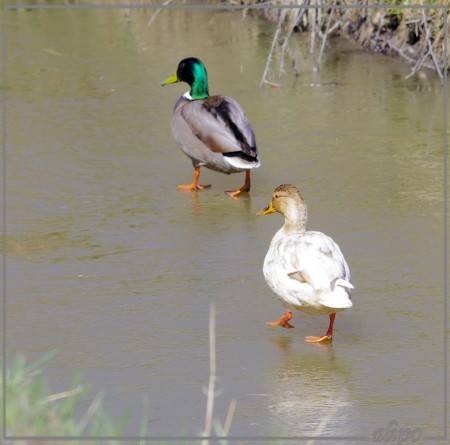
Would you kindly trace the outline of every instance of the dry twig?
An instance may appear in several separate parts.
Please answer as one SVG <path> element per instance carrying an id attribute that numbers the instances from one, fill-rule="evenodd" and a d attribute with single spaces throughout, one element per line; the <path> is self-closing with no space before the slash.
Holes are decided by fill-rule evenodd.
<path id="1" fill-rule="evenodd" d="M 443 80 L 443 75 L 440 68 L 439 63 L 436 56 L 431 39 L 430 32 L 427 21 L 427 18 L 425 14 L 425 11 L 426 10 L 422 9 L 422 18 L 424 30 L 425 30 L 427 43 L 431 57 L 435 66 L 435 68 L 440 78 L 442 84 Z"/>
<path id="2" fill-rule="evenodd" d="M 332 30 L 330 30 L 331 20 L 334 14 L 335 8 L 336 8 L 337 0 L 334 0 L 331 10 L 331 11 L 328 16 L 327 24 L 325 32 L 322 38 L 322 42 L 317 61 L 317 67 L 320 67 L 322 60 L 322 58 L 326 43 L 328 37 Z M 339 23 L 339 21 L 338 20 L 335 24 L 335 25 Z"/>
<path id="3" fill-rule="evenodd" d="M 285 9 L 280 12 L 276 31 L 273 39 L 272 42 L 271 48 L 267 59 L 265 69 L 259 85 L 260 89 L 266 82 L 266 79 L 276 44 L 278 41 L 282 26 L 283 23 L 286 16 L 287 10 L 288 9 Z"/>
<path id="4" fill-rule="evenodd" d="M 166 5 L 170 4 L 173 0 L 166 0 L 161 7 L 157 9 L 148 22 L 146 26 L 146 29 L 148 29 L 154 21 L 158 15 Z"/>
<path id="5" fill-rule="evenodd" d="M 317 437 L 321 435 L 325 429 L 330 420 L 332 419 L 336 412 L 338 407 L 334 405 L 328 412 L 326 416 L 324 416 L 322 420 L 314 432 L 313 436 Z M 314 439 L 307 441 L 306 445 L 314 445 L 315 441 L 315 439 Z"/>
<path id="6" fill-rule="evenodd" d="M 58 400 L 76 395 L 80 394 L 83 390 L 83 386 L 82 385 L 78 385 L 77 387 L 71 390 L 64 391 L 59 393 L 53 394 L 45 398 L 42 402 L 43 403 L 54 402 Z"/>
<path id="7" fill-rule="evenodd" d="M 210 369 L 209 382 L 207 396 L 207 401 L 205 425 L 203 436 L 208 437 L 211 435 L 213 420 L 214 399 L 215 393 L 216 371 L 216 361 L 215 338 L 215 306 L 213 302 L 210 307 L 209 330 L 209 342 L 210 364 Z M 209 445 L 209 440 L 206 439 L 202 441 L 202 445 Z"/>
<path id="8" fill-rule="evenodd" d="M 309 4 L 310 0 L 305 0 L 305 1 L 302 8 L 298 14 L 293 24 L 289 30 L 284 40 L 283 44 L 281 48 L 280 73 L 280 77 L 281 76 L 285 73 L 284 66 L 285 53 L 288 46 L 289 40 L 291 36 L 295 29 L 299 26 L 300 22 L 305 14 L 307 10 L 306 6 Z"/>

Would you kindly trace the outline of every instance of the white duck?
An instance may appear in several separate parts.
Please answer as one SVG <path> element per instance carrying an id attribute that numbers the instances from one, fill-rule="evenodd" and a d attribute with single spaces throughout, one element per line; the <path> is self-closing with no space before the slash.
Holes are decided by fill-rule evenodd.
<path id="1" fill-rule="evenodd" d="M 295 186 L 290 184 L 285 184 L 275 188 L 270 204 L 258 213 L 259 216 L 277 212 L 282 214 L 285 218 L 285 222 L 282 228 L 278 230 L 272 240 L 264 261 L 263 272 L 268 285 L 275 294 L 288 309 L 285 314 L 277 322 L 267 322 L 272 326 L 281 326 L 287 328 L 294 328 L 289 322 L 292 317 L 292 308 L 313 315 L 329 315 L 329 326 L 327 332 L 322 336 L 306 336 L 306 342 L 319 342 L 332 339 L 333 328 L 336 312 L 352 307 L 350 292 L 354 287 L 350 282 L 350 273 L 349 268 L 339 247 L 329 236 L 317 231 L 306 231 L 307 207 L 303 197 Z"/>

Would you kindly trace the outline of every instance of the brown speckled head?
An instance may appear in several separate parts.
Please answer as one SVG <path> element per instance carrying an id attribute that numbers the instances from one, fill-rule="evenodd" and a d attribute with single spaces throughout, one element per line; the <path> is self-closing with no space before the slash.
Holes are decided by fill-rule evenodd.
<path id="1" fill-rule="evenodd" d="M 307 215 L 307 206 L 305 201 L 298 188 L 291 184 L 282 184 L 275 189 L 272 195 L 272 199 L 267 207 L 260 211 L 257 215 L 261 216 L 277 212 L 285 216 L 288 226 L 293 225 L 296 227 L 301 227 L 303 230 L 306 223 Z"/>
<path id="2" fill-rule="evenodd" d="M 306 211 L 306 204 L 304 199 L 299 190 L 295 185 L 289 184 L 282 184 L 275 189 L 272 195 L 272 201 L 271 203 L 275 211 L 285 215 L 291 206 L 296 207 L 304 208 Z M 291 204 L 293 200 L 294 204 Z"/>
<path id="3" fill-rule="evenodd" d="M 279 186 L 274 190 L 273 195 L 275 198 L 275 195 L 288 196 L 296 195 L 300 196 L 303 201 L 303 198 L 299 190 L 295 185 L 289 184 L 283 184 Z"/>

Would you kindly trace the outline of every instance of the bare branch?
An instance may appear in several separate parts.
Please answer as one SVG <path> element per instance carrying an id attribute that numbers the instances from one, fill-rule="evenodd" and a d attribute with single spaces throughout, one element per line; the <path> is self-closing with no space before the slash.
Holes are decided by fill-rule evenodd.
<path id="1" fill-rule="evenodd" d="M 441 82 L 442 84 L 443 82 L 443 74 L 442 74 L 440 66 L 435 53 L 431 39 L 430 31 L 427 22 L 427 18 L 425 14 L 425 10 L 423 8 L 422 11 L 422 17 L 423 25 L 425 30 L 427 42 L 430 54 L 435 66 L 435 68 L 440 78 Z"/>
<path id="2" fill-rule="evenodd" d="M 280 13 L 276 31 L 273 39 L 272 42 L 271 48 L 267 59 L 265 69 L 259 85 L 260 89 L 263 86 L 266 81 L 267 74 L 269 69 L 273 54 L 277 41 L 278 41 L 282 26 L 283 23 L 287 12 L 287 9 L 283 9 Z"/>
<path id="3" fill-rule="evenodd" d="M 326 43 L 330 31 L 331 20 L 334 14 L 335 9 L 337 1 L 338 0 L 334 0 L 331 11 L 328 16 L 327 24 L 326 29 L 324 35 L 322 39 L 322 42 L 319 54 L 317 61 L 317 66 L 320 67 L 322 60 L 322 58 Z"/>
<path id="4" fill-rule="evenodd" d="M 285 53 L 288 46 L 289 40 L 296 27 L 298 27 L 304 15 L 307 10 L 306 6 L 308 5 L 310 0 L 305 0 L 305 1 L 301 10 L 298 14 L 294 22 L 285 38 L 285 39 L 281 48 L 280 74 L 281 77 L 284 73 L 284 65 Z"/>
<path id="5" fill-rule="evenodd" d="M 421 67 L 426 59 L 430 54 L 430 51 L 427 51 L 424 56 L 421 59 L 420 58 L 412 69 L 411 73 L 409 75 L 405 76 L 405 79 L 407 79 L 413 76 Z"/>
<path id="6" fill-rule="evenodd" d="M 163 8 L 165 6 L 171 3 L 174 0 L 167 0 L 163 3 L 162 7 L 158 8 L 152 16 L 148 22 L 146 26 L 146 29 L 149 28 Z"/>

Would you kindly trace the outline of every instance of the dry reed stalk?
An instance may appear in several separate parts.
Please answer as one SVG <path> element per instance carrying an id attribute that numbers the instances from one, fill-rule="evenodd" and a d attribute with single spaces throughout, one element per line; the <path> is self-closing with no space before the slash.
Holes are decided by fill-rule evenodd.
<path id="1" fill-rule="evenodd" d="M 214 401 L 216 376 L 216 360 L 215 337 L 215 304 L 211 302 L 209 321 L 209 344 L 210 366 L 209 384 L 208 385 L 206 414 L 204 430 L 202 436 L 207 437 L 211 435 L 213 420 Z M 206 439 L 201 442 L 202 445 L 209 445 L 209 440 Z"/>
<path id="2" fill-rule="evenodd" d="M 172 2 L 174 0 L 166 0 L 162 5 L 161 7 L 157 9 L 148 22 L 146 26 L 146 29 L 148 29 L 154 21 L 163 8 Z"/>
<path id="3" fill-rule="evenodd" d="M 83 386 L 79 384 L 76 388 L 58 393 L 50 395 L 44 399 L 43 398 L 42 403 L 54 402 L 58 400 L 80 394 L 83 390 Z"/>
<path id="4" fill-rule="evenodd" d="M 322 58 L 326 43 L 328 36 L 332 31 L 330 31 L 331 20 L 332 20 L 336 6 L 338 0 L 334 0 L 331 11 L 328 16 L 328 18 L 325 32 L 322 38 L 322 42 L 320 50 L 317 61 L 317 67 L 320 67 L 322 60 Z M 335 22 L 338 23 L 340 22 Z"/>
<path id="5" fill-rule="evenodd" d="M 327 414 L 322 420 L 312 435 L 318 438 L 323 432 L 331 419 L 332 419 L 336 412 L 338 408 L 339 407 L 335 406 L 329 410 Z M 306 445 L 314 445 L 316 439 L 311 439 L 313 440 L 308 440 L 308 442 L 306 442 Z"/>
<path id="6" fill-rule="evenodd" d="M 280 77 L 285 73 L 284 65 L 285 53 L 288 47 L 289 40 L 291 36 L 294 31 L 299 25 L 304 16 L 307 11 L 306 5 L 307 6 L 311 0 L 305 0 L 302 8 L 298 12 L 296 17 L 292 21 L 292 25 L 291 25 L 282 45 L 281 50 L 280 65 L 280 69 L 279 73 Z"/>
<path id="7" fill-rule="evenodd" d="M 101 405 L 103 397 L 103 393 L 99 393 L 92 402 L 88 409 L 82 418 L 77 425 L 77 429 L 82 432 L 83 432 L 88 425 L 89 423 L 96 414 Z"/>
<path id="8" fill-rule="evenodd" d="M 275 50 L 276 43 L 278 42 L 279 36 L 281 32 L 281 29 L 285 19 L 287 9 L 283 9 L 279 14 L 278 23 L 269 54 L 267 58 L 265 69 L 259 85 L 260 89 L 266 82 L 266 79 L 271 62 L 274 50 Z"/>
<path id="9" fill-rule="evenodd" d="M 214 407 L 214 399 L 216 395 L 215 386 L 217 378 L 216 371 L 216 346 L 215 323 L 216 311 L 214 302 L 210 305 L 209 328 L 209 345 L 210 367 L 209 382 L 207 392 L 207 403 L 205 421 L 205 426 L 201 436 L 206 438 L 202 440 L 201 445 L 210 445 L 210 439 L 215 418 L 213 417 Z M 228 436 L 235 411 L 237 403 L 234 398 L 230 403 L 226 418 L 223 427 L 220 426 L 220 422 L 216 419 L 216 423 L 221 427 L 216 427 L 216 433 L 219 429 L 219 435 L 226 437 Z"/>

